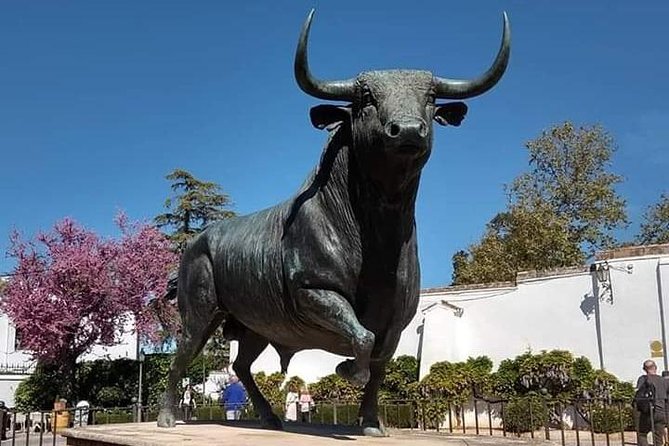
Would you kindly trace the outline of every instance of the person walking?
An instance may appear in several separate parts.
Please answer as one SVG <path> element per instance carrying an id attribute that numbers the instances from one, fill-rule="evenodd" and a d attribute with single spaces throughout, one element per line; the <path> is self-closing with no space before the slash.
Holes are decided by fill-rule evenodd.
<path id="1" fill-rule="evenodd" d="M 243 386 L 239 381 L 238 377 L 234 375 L 230 375 L 228 386 L 224 389 L 223 394 L 224 408 L 226 416 L 226 420 L 239 420 L 241 417 L 241 412 L 245 405 L 247 397 L 245 388 Z"/>
<path id="2" fill-rule="evenodd" d="M 196 407 L 196 405 L 191 385 L 188 384 L 182 396 L 179 406 L 183 409 L 184 413 L 184 421 L 190 421 L 192 416 L 192 412 Z"/>
<path id="3" fill-rule="evenodd" d="M 0 401 L 0 440 L 7 440 L 6 429 L 7 431 L 7 422 L 9 417 L 8 413 L 8 409 L 6 406 L 4 401 Z"/>
<path id="4" fill-rule="evenodd" d="M 285 421 L 297 421 L 297 408 L 299 401 L 299 396 L 294 386 L 291 386 L 288 391 L 286 396 L 285 407 Z"/>
<path id="5" fill-rule="evenodd" d="M 653 432 L 653 446 L 663 446 L 664 442 L 664 434 L 667 422 L 666 416 L 667 400 L 669 396 L 669 382 L 664 378 L 657 375 L 657 366 L 655 362 L 649 359 L 643 362 L 643 369 L 645 374 L 640 376 L 637 381 L 634 405 L 636 410 L 635 415 L 637 431 L 637 446 L 648 446 L 648 441 L 647 437 L 649 432 Z"/>
<path id="6" fill-rule="evenodd" d="M 302 389 L 300 393 L 299 399 L 301 419 L 302 422 L 310 422 L 310 412 L 313 404 L 313 400 L 309 392 L 307 385 L 305 384 Z"/>

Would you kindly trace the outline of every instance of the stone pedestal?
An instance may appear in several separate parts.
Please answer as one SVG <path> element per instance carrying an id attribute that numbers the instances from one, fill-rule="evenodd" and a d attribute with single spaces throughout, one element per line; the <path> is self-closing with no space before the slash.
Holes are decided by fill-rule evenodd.
<path id="1" fill-rule="evenodd" d="M 462 446 L 464 438 L 469 446 L 509 444 L 518 446 L 528 444 L 543 444 L 541 440 L 529 441 L 498 437 L 445 435 L 433 432 L 398 430 L 391 430 L 388 438 L 372 438 L 362 436 L 360 429 L 353 427 L 306 424 L 288 424 L 285 431 L 274 431 L 262 429 L 254 422 L 218 423 L 209 422 L 182 424 L 170 429 L 157 427 L 155 422 L 147 422 L 91 426 L 67 430 L 63 433 L 69 446 L 263 446 L 301 446 L 342 445 L 342 441 L 354 441 L 356 446 L 374 445 L 379 446 L 397 446 L 411 444 L 419 446 Z"/>

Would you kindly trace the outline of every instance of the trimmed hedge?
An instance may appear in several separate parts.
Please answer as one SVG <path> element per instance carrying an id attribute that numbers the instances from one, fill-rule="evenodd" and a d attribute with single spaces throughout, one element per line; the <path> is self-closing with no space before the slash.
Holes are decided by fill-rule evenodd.
<path id="1" fill-rule="evenodd" d="M 517 397 L 509 400 L 508 404 L 505 405 L 502 421 L 507 432 L 520 433 L 535 431 L 543 427 L 547 421 L 548 417 L 548 412 L 547 407 L 544 401 L 537 397 Z"/>
<path id="2" fill-rule="evenodd" d="M 597 404 L 592 406 L 590 415 L 593 426 L 593 430 L 597 433 L 613 433 L 621 431 L 621 427 L 625 430 L 635 430 L 633 409 L 629 406 L 622 407 L 617 405 L 607 406 L 601 404 Z"/>

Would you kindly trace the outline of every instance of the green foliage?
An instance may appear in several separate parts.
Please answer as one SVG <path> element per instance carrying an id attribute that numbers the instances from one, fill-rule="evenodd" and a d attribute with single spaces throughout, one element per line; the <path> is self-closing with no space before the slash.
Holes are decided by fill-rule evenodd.
<path id="1" fill-rule="evenodd" d="M 76 372 L 76 381 L 73 386 L 76 390 L 77 399 L 86 399 L 93 407 L 126 407 L 131 405 L 133 397 L 137 397 L 138 387 L 139 365 L 137 361 L 125 359 L 118 359 L 113 361 L 103 360 L 79 363 Z M 15 398 L 16 406 L 22 410 L 51 409 L 57 396 L 62 395 L 61 391 L 63 380 L 57 370 L 39 365 L 34 374 L 18 386 Z M 167 383 L 167 377 L 173 354 L 158 353 L 147 355 L 143 365 L 143 387 L 142 401 L 144 405 L 159 405 Z M 196 359 L 188 370 L 193 383 L 197 383 L 202 381 L 202 365 Z M 213 370 L 207 367 L 207 371 Z"/>
<path id="2" fill-rule="evenodd" d="M 138 395 L 138 380 L 139 366 L 137 361 L 123 358 L 112 361 L 101 360 L 79 363 L 77 367 L 76 377 L 79 399 L 85 399 L 94 406 L 103 407 L 126 407 L 132 404 L 131 398 Z"/>
<path id="3" fill-rule="evenodd" d="M 548 411 L 546 406 L 544 400 L 538 397 L 514 397 L 505 405 L 502 421 L 507 432 L 521 433 L 535 431 L 546 424 L 548 417 Z"/>
<path id="4" fill-rule="evenodd" d="M 418 375 L 418 361 L 414 356 L 404 355 L 391 359 L 387 364 L 385 377 L 380 388 L 380 399 L 383 401 L 408 399 L 414 396 L 417 389 Z"/>
<path id="5" fill-rule="evenodd" d="M 263 372 L 260 372 L 254 375 L 254 379 L 258 387 L 272 407 L 283 407 L 285 400 L 285 396 L 282 390 L 282 384 L 285 378 L 284 374 L 277 372 L 267 375 Z"/>
<path id="6" fill-rule="evenodd" d="M 347 381 L 335 374 L 331 374 L 321 378 L 318 382 L 310 385 L 310 392 L 314 401 L 329 401 L 333 400 L 340 401 L 356 401 L 361 397 L 362 389 L 354 386 Z"/>
<path id="7" fill-rule="evenodd" d="M 636 238 L 637 242 L 641 244 L 660 244 L 669 243 L 669 194 L 662 194 L 659 201 L 648 208 L 644 214 L 639 234 Z"/>
<path id="8" fill-rule="evenodd" d="M 129 402 L 129 395 L 124 393 L 120 388 L 116 387 L 102 387 L 95 396 L 95 399 L 97 402 L 96 406 L 109 407 L 119 407 L 128 406 L 132 403 L 131 399 Z"/>
<path id="9" fill-rule="evenodd" d="M 495 394 L 511 400 L 505 411 L 504 421 L 510 432 L 526 432 L 533 426 L 538 429 L 546 419 L 544 412 L 554 424 L 561 419 L 559 409 L 569 402 L 576 402 L 581 414 L 592 423 L 597 432 L 613 432 L 620 429 L 620 414 L 615 404 L 630 402 L 634 394 L 634 388 L 631 383 L 621 382 L 613 375 L 603 370 L 595 370 L 587 358 L 574 358 L 572 354 L 566 351 L 554 350 L 535 354 L 527 352 L 513 359 L 503 360 L 492 379 L 493 383 L 492 388 Z M 628 426 L 631 421 L 631 408 L 625 404 L 622 412 L 624 425 Z M 533 422 L 529 420 L 529 405 L 532 400 Z M 559 404 L 542 407 L 544 399 Z"/>
<path id="10" fill-rule="evenodd" d="M 608 132 L 598 125 L 577 127 L 568 121 L 543 132 L 541 136 L 526 145 L 530 153 L 531 170 L 515 179 L 509 189 L 513 201 L 520 205 L 532 207 L 536 202 L 546 202 L 557 214 L 568 217 L 570 237 L 585 248 L 586 252 L 593 253 L 595 249 L 610 247 L 614 241 L 611 231 L 627 223 L 624 200 L 615 192 L 615 187 L 623 178 L 608 171 L 611 165 L 611 158 L 616 149 L 613 139 Z"/>
<path id="11" fill-rule="evenodd" d="M 230 363 L 230 342 L 224 337 L 223 330 L 224 325 L 222 323 L 214 332 L 203 349 L 203 354 L 209 357 L 208 362 L 212 370 L 224 370 Z"/>
<path id="12" fill-rule="evenodd" d="M 551 350 L 534 354 L 529 351 L 514 358 L 502 361 L 492 378 L 492 391 L 497 395 L 508 398 L 513 396 L 542 395 L 551 399 L 564 402 L 589 394 L 594 385 L 596 377 L 599 372 L 594 371 L 588 359 L 583 357 L 575 358 L 570 352 L 559 350 Z"/>
<path id="13" fill-rule="evenodd" d="M 578 245 L 568 235 L 568 220 L 563 216 L 556 215 L 545 203 L 538 203 L 532 208 L 514 205 L 505 212 L 497 214 L 487 225 L 485 233 L 481 241 L 470 246 L 469 251 L 458 251 L 453 257 L 453 284 L 488 283 L 503 281 L 514 281 L 517 271 L 532 270 L 542 270 L 573 265 L 582 263 L 585 258 Z"/>
<path id="14" fill-rule="evenodd" d="M 624 406 L 616 404 L 612 405 L 603 404 L 600 402 L 591 405 L 589 415 L 593 425 L 593 430 L 598 433 L 615 433 L 621 431 L 621 426 L 625 431 L 635 430 L 634 419 L 634 415 L 632 407 L 628 405 Z"/>
<path id="15" fill-rule="evenodd" d="M 431 428 L 435 429 L 439 428 L 448 415 L 449 411 L 450 410 L 454 419 L 457 419 L 458 410 L 461 410 L 461 406 L 454 404 L 442 398 L 431 398 L 421 402 L 420 411 L 420 417 L 424 420 L 426 428 Z"/>
<path id="16" fill-rule="evenodd" d="M 315 411 L 312 415 L 312 422 L 316 422 L 326 424 L 335 424 L 335 410 L 336 412 L 336 424 L 341 425 L 357 425 L 358 423 L 359 404 L 336 403 L 324 402 L 317 405 Z"/>
<path id="17" fill-rule="evenodd" d="M 303 387 L 304 387 L 305 383 L 303 379 L 298 376 L 293 376 L 288 379 L 283 387 L 283 393 L 285 394 L 290 391 L 296 392 L 300 392 Z"/>
<path id="18" fill-rule="evenodd" d="M 596 249 L 610 247 L 615 243 L 611 232 L 627 223 L 624 200 L 615 192 L 615 186 L 622 181 L 621 177 L 609 172 L 611 157 L 615 149 L 611 136 L 600 126 L 574 127 L 569 121 L 545 131 L 536 139 L 526 144 L 530 157 L 530 170 L 517 177 L 508 188 L 509 199 L 506 210 L 496 215 L 487 225 L 482 239 L 464 251 L 458 251 L 453 257 L 453 285 L 514 280 L 517 272 L 525 270 L 543 270 L 581 264 Z"/>
<path id="19" fill-rule="evenodd" d="M 112 410 L 107 410 L 103 412 L 97 412 L 94 414 L 95 420 L 95 424 L 107 424 L 128 423 L 133 421 L 133 414 L 132 410 L 116 409 Z"/>
<path id="20" fill-rule="evenodd" d="M 224 193 L 218 184 L 197 179 L 187 171 L 180 169 L 176 169 L 166 176 L 167 180 L 171 181 L 171 188 L 175 195 L 165 201 L 166 212 L 155 217 L 155 222 L 158 227 L 168 228 L 168 236 L 180 252 L 184 248 L 185 243 L 198 233 L 209 223 L 234 216 L 234 212 L 225 208 L 230 206 L 231 202 L 230 197 Z"/>
<path id="21" fill-rule="evenodd" d="M 156 353 L 147 355 L 143 367 L 143 404 L 148 405 L 156 405 L 161 403 L 162 395 L 167 386 L 167 379 L 173 355 L 165 353 Z"/>
<path id="22" fill-rule="evenodd" d="M 384 426 L 403 429 L 417 427 L 417 406 L 413 403 L 387 403 L 381 402 L 379 406 L 379 416 L 382 417 Z"/>
<path id="23" fill-rule="evenodd" d="M 167 231 L 167 236 L 173 243 L 175 250 L 181 253 L 187 242 L 212 222 L 236 216 L 235 212 L 228 209 L 231 205 L 231 198 L 223 192 L 221 186 L 213 182 L 202 181 L 196 178 L 190 173 L 182 169 L 175 169 L 165 177 L 171 182 L 171 188 L 175 195 L 165 200 L 164 205 L 167 211 L 154 217 L 154 221 L 157 226 Z M 211 336 L 205 347 L 207 354 L 215 358 L 214 368 L 220 369 L 228 365 L 229 359 L 229 344 L 223 335 L 223 329 L 221 325 Z M 172 341 L 171 333 L 164 333 L 165 341 Z M 175 305 L 172 301 L 166 305 Z"/>
<path id="24" fill-rule="evenodd" d="M 423 378 L 419 385 L 420 391 L 423 395 L 429 398 L 442 398 L 460 404 L 464 404 L 472 397 L 474 388 L 480 393 L 486 392 L 490 388 L 491 380 L 492 361 L 486 355 L 481 357 L 471 358 L 464 362 L 452 363 L 445 361 L 436 363 L 431 366 L 429 374 Z"/>
<path id="25" fill-rule="evenodd" d="M 62 393 L 61 389 L 62 385 L 62 381 L 56 369 L 44 365 L 38 364 L 33 374 L 19 384 L 15 392 L 14 398 L 16 409 L 22 411 L 43 410 L 52 409 L 54 403 Z"/>

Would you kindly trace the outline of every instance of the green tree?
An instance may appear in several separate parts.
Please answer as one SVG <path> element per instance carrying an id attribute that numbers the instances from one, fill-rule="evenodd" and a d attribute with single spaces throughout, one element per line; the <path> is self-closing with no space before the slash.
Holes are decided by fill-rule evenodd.
<path id="1" fill-rule="evenodd" d="M 498 214 L 486 227 L 486 231 L 481 241 L 470 246 L 469 251 L 458 251 L 453 257 L 453 284 L 488 283 L 502 281 L 513 281 L 517 272 L 527 270 L 542 270 L 579 264 L 585 260 L 585 256 L 577 244 L 569 236 L 567 219 L 556 215 L 546 204 L 538 203 L 532 210 L 522 206 L 513 206 L 506 212 Z"/>
<path id="2" fill-rule="evenodd" d="M 286 394 L 290 391 L 296 392 L 300 392 L 305 385 L 305 381 L 301 377 L 297 376 L 293 376 L 288 379 L 283 387 L 283 393 Z"/>
<path id="3" fill-rule="evenodd" d="M 155 217 L 154 220 L 157 226 L 167 231 L 167 235 L 178 252 L 182 251 L 188 241 L 210 223 L 235 216 L 234 212 L 230 210 L 231 200 L 229 196 L 224 193 L 220 185 L 195 178 L 191 173 L 182 169 L 175 169 L 165 177 L 171 182 L 171 188 L 174 193 L 172 197 L 166 199 L 165 204 L 166 212 Z M 229 358 L 229 344 L 223 335 L 222 327 L 218 327 L 204 348 L 205 354 L 214 356 L 214 362 L 226 364 Z M 155 304 L 166 304 L 161 300 L 156 300 Z M 164 336 L 169 344 L 170 342 L 169 336 Z M 197 363 L 197 357 L 193 364 Z"/>
<path id="4" fill-rule="evenodd" d="M 507 210 L 496 215 L 488 224 L 481 241 L 472 245 L 465 251 L 458 251 L 453 257 L 453 285 L 514 280 L 517 271 L 536 269 L 541 270 L 581 264 L 598 249 L 611 247 L 615 242 L 611 231 L 627 224 L 625 201 L 615 192 L 615 186 L 622 181 L 621 177 L 610 172 L 610 161 L 615 149 L 612 137 L 600 126 L 576 127 L 568 121 L 545 131 L 537 139 L 527 142 L 530 170 L 520 175 L 507 187 L 508 197 Z"/>
<path id="5" fill-rule="evenodd" d="M 158 227 L 167 229 L 167 234 L 179 251 L 183 249 L 185 243 L 198 233 L 208 224 L 214 221 L 232 217 L 236 214 L 232 210 L 228 209 L 231 204 L 231 200 L 218 184 L 197 179 L 190 173 L 182 169 L 176 169 L 166 176 L 167 180 L 171 181 L 171 188 L 175 195 L 165 200 L 166 212 L 155 217 L 155 222 Z"/>
<path id="6" fill-rule="evenodd" d="M 648 208 L 644 214 L 639 234 L 636 238 L 637 242 L 641 244 L 658 244 L 669 243 L 669 194 L 662 194 L 659 201 Z"/>
<path id="7" fill-rule="evenodd" d="M 487 393 L 490 386 L 491 374 L 493 363 L 486 355 L 474 358 L 469 358 L 464 362 L 451 363 L 447 361 L 437 362 L 430 367 L 429 374 L 420 381 L 420 390 L 423 395 L 429 398 L 442 398 L 458 404 L 463 404 L 471 398 L 475 389 L 479 393 Z"/>
<path id="8" fill-rule="evenodd" d="M 358 401 L 362 394 L 361 389 L 351 384 L 346 380 L 335 374 L 331 374 L 321 378 L 315 383 L 310 385 L 310 392 L 314 401 L 329 401 L 333 400 L 342 401 Z"/>
<path id="9" fill-rule="evenodd" d="M 38 364 L 33 373 L 25 380 L 19 383 L 14 396 L 15 404 L 15 408 L 20 411 L 27 412 L 35 410 L 47 410 L 53 408 L 54 401 L 60 396 L 65 394 L 62 382 L 62 378 L 58 371 L 58 368 L 51 365 L 43 364 Z"/>
<path id="10" fill-rule="evenodd" d="M 254 373 L 254 379 L 258 388 L 273 408 L 282 408 L 285 400 L 283 391 L 282 390 L 282 384 L 286 376 L 280 372 L 276 372 L 268 375 L 263 372 Z"/>
<path id="11" fill-rule="evenodd" d="M 402 355 L 389 361 L 386 367 L 385 377 L 380 388 L 380 398 L 383 400 L 401 400 L 410 398 L 415 390 L 418 380 L 418 362 L 415 357 L 407 355 Z"/>

